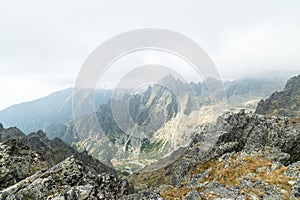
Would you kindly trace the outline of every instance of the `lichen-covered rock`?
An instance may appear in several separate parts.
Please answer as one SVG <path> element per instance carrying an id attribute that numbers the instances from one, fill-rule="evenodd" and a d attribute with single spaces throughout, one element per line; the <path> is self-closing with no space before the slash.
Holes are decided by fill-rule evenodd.
<path id="1" fill-rule="evenodd" d="M 123 197 L 119 199 L 122 200 L 162 200 L 162 198 L 159 194 L 159 192 L 153 189 L 149 189 L 147 190 L 141 191 L 134 194 L 129 195 L 127 196 L 123 196 Z"/>
<path id="2" fill-rule="evenodd" d="M 60 163 L 47 170 L 46 172 L 33 175 L 18 183 L 1 191 L 0 197 L 7 199 L 45 199 L 49 198 L 60 199 L 117 199 L 124 195 L 132 193 L 133 189 L 131 185 L 126 183 L 124 184 L 125 181 L 110 173 L 97 174 L 95 170 L 89 167 L 84 165 L 81 161 L 77 160 L 73 157 L 69 157 Z"/>
<path id="3" fill-rule="evenodd" d="M 33 151 L 27 146 L 21 142 L 13 138 L 9 143 L 0 143 L 0 189 L 3 189 L 18 182 L 19 181 L 31 175 L 40 170 L 47 169 L 47 163 L 42 160 L 39 154 Z"/>
<path id="4" fill-rule="evenodd" d="M 114 169 L 98 161 L 85 153 L 78 153 L 59 139 L 48 140 L 44 132 L 40 131 L 26 135 L 21 132 L 16 128 L 5 129 L 0 125 L 0 199 L 94 199 L 117 199 L 125 195 L 133 193 L 133 185 L 126 180 L 120 179 L 116 174 Z"/>
<path id="5" fill-rule="evenodd" d="M 292 188 L 290 196 L 290 199 L 299 199 L 300 197 L 300 179 L 298 179 L 297 182 L 295 182 Z"/>
<path id="6" fill-rule="evenodd" d="M 244 151 L 248 153 L 261 151 L 267 148 L 272 149 L 272 153 L 267 154 L 272 160 L 287 164 L 300 160 L 300 147 L 299 143 L 300 139 L 300 135 L 299 130 L 291 127 L 288 122 L 288 118 L 277 116 L 266 116 L 249 113 L 239 114 L 227 113 L 219 118 L 218 125 L 221 132 L 215 145 L 212 150 L 211 155 L 213 157 L 221 157 L 224 153 Z"/>
<path id="7" fill-rule="evenodd" d="M 293 163 L 287 167 L 286 174 L 291 177 L 300 178 L 300 161 Z"/>

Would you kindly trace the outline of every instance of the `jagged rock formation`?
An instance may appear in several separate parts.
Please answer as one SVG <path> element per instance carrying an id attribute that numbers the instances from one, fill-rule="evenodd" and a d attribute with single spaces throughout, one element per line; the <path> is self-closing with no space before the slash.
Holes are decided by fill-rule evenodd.
<path id="1" fill-rule="evenodd" d="M 222 92 L 224 88 L 230 104 L 252 108 L 260 97 L 266 97 L 274 89 L 281 88 L 281 81 L 259 80 L 261 81 L 249 79 L 225 82 L 224 85 L 218 80 L 210 78 L 201 83 L 185 83 L 171 75 L 170 74 L 158 81 L 157 85 L 151 86 L 146 89 L 132 95 L 126 93 L 110 100 L 108 103 L 100 105 L 96 113 L 97 121 L 93 115 L 84 115 L 76 119 L 65 124 L 52 124 L 45 129 L 50 138 L 57 136 L 80 151 L 85 150 L 91 155 L 99 159 L 115 160 L 114 164 L 121 166 L 122 170 L 127 174 L 132 172 L 156 161 L 166 155 L 179 148 L 189 144 L 191 135 L 197 131 L 192 129 L 198 128 L 199 122 L 204 123 L 209 123 L 215 119 L 214 117 L 222 113 L 214 113 L 214 109 L 210 108 L 211 104 L 211 98 L 217 99 L 222 97 Z M 97 129 L 98 124 L 94 124 L 90 122 L 99 123 L 101 130 Z M 127 160 L 129 157 L 133 161 L 129 164 Z M 174 138 L 178 138 L 179 140 L 175 142 Z M 204 119 L 199 119 L 201 114 Z"/>
<path id="2" fill-rule="evenodd" d="M 0 123 L 0 199 L 48 199 L 46 198 L 58 199 L 117 199 L 122 196 L 133 193 L 133 189 L 127 180 L 122 180 L 116 175 L 115 170 L 107 165 L 102 163 L 85 153 L 78 153 L 61 140 L 57 138 L 49 140 L 44 132 L 40 131 L 26 135 L 16 128 L 11 128 L 5 129 Z"/>
<path id="3" fill-rule="evenodd" d="M 16 126 L 27 134 L 40 129 L 45 130 L 49 125 L 54 126 L 65 123 L 72 119 L 72 96 L 73 88 L 68 88 L 70 89 L 61 90 L 40 99 L 12 106 L 4 110 L 0 111 L 0 121 L 7 127 Z M 239 106 L 251 100 L 255 100 L 250 107 L 255 108 L 258 99 L 266 98 L 274 91 L 283 89 L 284 80 L 253 79 L 240 79 L 242 80 L 226 81 L 224 85 L 229 102 L 235 106 Z M 97 106 L 104 104 L 112 97 L 112 90 L 97 90 L 95 95 L 96 105 Z M 205 82 L 201 83 L 191 83 L 190 85 L 195 91 L 197 95 L 202 98 L 208 96 L 207 86 Z M 190 108 L 195 109 L 195 102 L 193 98 L 189 102 L 190 104 L 187 108 L 186 113 L 191 112 Z M 184 91 L 187 87 L 182 87 Z M 181 85 L 174 84 L 176 87 Z M 169 77 L 170 80 L 175 79 Z M 167 81 L 168 77 L 163 81 Z M 51 139 L 58 135 L 54 135 Z M 218 82 L 215 86 L 218 86 Z M 214 89 L 219 89 L 218 87 Z"/>
<path id="4" fill-rule="evenodd" d="M 35 152 L 40 155 L 42 160 L 47 162 L 47 166 L 52 166 L 60 162 L 68 157 L 73 155 L 80 160 L 88 165 L 94 166 L 99 170 L 105 171 L 106 170 L 112 170 L 94 158 L 90 156 L 88 156 L 86 152 L 79 153 L 64 142 L 60 138 L 55 138 L 52 140 L 48 139 L 46 135 L 43 131 L 39 131 L 26 135 L 16 128 L 14 127 L 12 128 L 4 129 L 4 128 L 0 130 L 0 141 L 3 145 L 10 146 L 14 151 L 11 153 L 15 154 L 19 154 L 25 150 L 29 150 L 29 152 Z"/>
<path id="5" fill-rule="evenodd" d="M 300 121 L 300 75 L 298 75 L 288 80 L 283 91 L 273 93 L 268 99 L 260 101 L 255 112 L 261 114 L 272 115 L 277 114 L 291 118 L 291 122 L 295 123 L 299 123 Z"/>
<path id="6" fill-rule="evenodd" d="M 94 169 L 73 157 L 69 157 L 51 168 L 44 172 L 39 172 L 32 175 L 12 186 L 1 191 L 0 198 L 5 199 L 82 199 L 118 199 L 122 196 L 132 193 L 132 189 L 126 180 L 122 180 L 113 174 L 107 173 L 98 174 Z"/>
<path id="7" fill-rule="evenodd" d="M 143 170 L 138 173 L 132 175 L 130 179 L 134 182 L 135 187 L 141 189 L 149 187 L 154 187 L 159 188 L 160 195 L 165 199 L 209 199 L 222 198 L 245 199 L 258 199 L 262 198 L 267 199 L 294 199 L 300 195 L 297 191 L 299 178 L 299 169 L 295 166 L 298 166 L 300 147 L 300 131 L 290 126 L 288 122 L 288 118 L 277 116 L 270 117 L 241 111 L 239 114 L 230 113 L 226 113 L 218 119 L 217 124 L 201 134 L 197 135 L 190 147 L 186 149 L 184 154 L 172 164 L 152 171 Z"/>

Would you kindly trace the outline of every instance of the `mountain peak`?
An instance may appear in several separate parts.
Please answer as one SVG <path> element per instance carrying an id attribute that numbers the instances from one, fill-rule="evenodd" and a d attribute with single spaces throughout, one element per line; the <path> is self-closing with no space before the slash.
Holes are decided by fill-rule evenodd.
<path id="1" fill-rule="evenodd" d="M 177 81 L 175 77 L 170 73 L 160 79 L 158 82 L 161 83 L 167 83 L 165 84 L 170 83 L 175 83 Z"/>
<path id="2" fill-rule="evenodd" d="M 289 79 L 286 84 L 284 90 L 286 90 L 284 91 L 289 90 L 293 92 L 298 91 L 300 87 L 300 75 L 296 76 L 295 76 Z"/>
<path id="3" fill-rule="evenodd" d="M 278 92 L 274 92 L 268 99 L 260 101 L 255 112 L 259 114 L 273 115 L 277 114 L 291 118 L 291 122 L 296 122 L 296 123 L 300 121 L 300 114 L 299 116 L 300 111 L 299 107 L 300 101 L 300 75 L 293 77 L 288 80 L 283 91 Z"/>

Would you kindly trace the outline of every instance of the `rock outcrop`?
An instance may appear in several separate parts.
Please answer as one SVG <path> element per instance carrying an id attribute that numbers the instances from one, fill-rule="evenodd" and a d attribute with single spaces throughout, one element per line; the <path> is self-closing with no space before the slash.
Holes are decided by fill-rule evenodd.
<path id="1" fill-rule="evenodd" d="M 0 135 L 0 199 L 118 199 L 123 196 L 133 193 L 133 186 L 126 180 L 122 180 L 115 172 L 113 168 L 98 161 L 85 153 L 79 153 L 57 138 L 49 141 L 44 132 L 40 131 L 26 135 L 16 128 L 5 129 L 1 124 Z"/>
<path id="2" fill-rule="evenodd" d="M 0 199 L 68 199 L 118 199 L 122 196 L 130 194 L 133 190 L 126 180 L 122 180 L 115 175 L 110 173 L 104 173 L 98 174 L 94 169 L 87 166 L 82 162 L 76 159 L 73 156 L 66 159 L 44 172 L 39 172 L 32 175 L 10 187 L 7 188 L 1 191 L 0 195 Z"/>
<path id="3" fill-rule="evenodd" d="M 291 122 L 294 123 L 299 123 L 300 121 L 300 75 L 298 75 L 288 80 L 283 91 L 273 93 L 270 97 L 265 100 L 260 101 L 257 107 L 256 112 L 256 113 L 261 114 L 272 115 L 276 114 L 284 116 L 289 117 Z"/>
<path id="4" fill-rule="evenodd" d="M 135 187 L 141 189 L 151 187 L 159 188 L 160 195 L 165 199 L 210 199 L 221 198 L 244 199 L 295 199 L 298 194 L 299 169 L 297 168 L 300 154 L 300 131 L 289 124 L 288 118 L 280 116 L 265 116 L 242 111 L 239 113 L 226 113 L 218 119 L 217 125 L 211 127 L 206 131 L 196 136 L 193 143 L 180 158 L 170 165 L 154 171 L 141 171 L 140 173 L 132 175 L 131 179 L 134 183 Z"/>

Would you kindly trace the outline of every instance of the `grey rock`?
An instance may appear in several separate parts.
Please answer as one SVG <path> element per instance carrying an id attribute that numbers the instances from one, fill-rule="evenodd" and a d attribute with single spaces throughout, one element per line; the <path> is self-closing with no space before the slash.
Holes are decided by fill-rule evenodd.
<path id="1" fill-rule="evenodd" d="M 108 172 L 100 174 L 97 174 L 94 169 L 92 169 L 73 157 L 69 157 L 60 163 L 47 170 L 46 172 L 37 174 L 29 177 L 22 181 L 12 186 L 7 188 L 1 192 L 2 197 L 4 196 L 8 199 L 46 199 L 50 197 L 53 197 L 57 199 L 97 199 L 95 198 L 104 199 L 117 199 L 122 196 L 133 192 L 133 190 L 129 184 L 122 184 L 122 180 L 113 174 Z"/>
<path id="2" fill-rule="evenodd" d="M 300 179 L 298 179 L 294 185 L 293 185 L 290 196 L 290 199 L 299 199 L 300 197 Z"/>
<path id="3" fill-rule="evenodd" d="M 264 114 L 271 115 L 278 114 L 283 116 L 290 117 L 294 122 L 299 123 L 300 118 L 299 114 L 300 108 L 299 110 L 300 100 L 300 75 L 293 77 L 288 80 L 283 91 L 273 93 L 268 99 L 260 101 L 257 107 L 255 112 L 260 114 Z"/>
<path id="4" fill-rule="evenodd" d="M 153 189 L 149 189 L 147 190 L 141 191 L 137 193 L 126 196 L 120 198 L 120 200 L 162 200 L 162 199 L 159 194 L 159 192 Z"/>
<path id="5" fill-rule="evenodd" d="M 287 166 L 286 174 L 291 177 L 299 178 L 300 176 L 300 161 L 299 161 L 297 162 L 296 162 L 292 164 Z"/>

